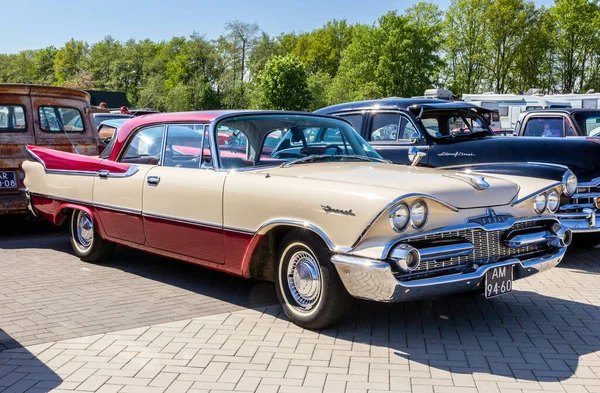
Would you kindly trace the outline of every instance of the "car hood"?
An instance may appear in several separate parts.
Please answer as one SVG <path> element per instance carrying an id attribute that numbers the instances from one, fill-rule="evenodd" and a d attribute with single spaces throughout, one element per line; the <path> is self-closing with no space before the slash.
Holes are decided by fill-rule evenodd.
<path id="1" fill-rule="evenodd" d="M 510 203 L 519 194 L 520 188 L 519 184 L 501 176 L 482 174 L 489 185 L 487 189 L 480 190 L 471 185 L 468 178 L 463 174 L 458 177 L 456 172 L 416 167 L 378 163 L 309 163 L 268 170 L 270 176 L 280 176 L 312 179 L 332 182 L 332 188 L 335 182 L 341 182 L 397 189 L 400 196 L 404 194 L 424 194 L 441 200 L 457 208 L 470 208 L 505 205 Z"/>

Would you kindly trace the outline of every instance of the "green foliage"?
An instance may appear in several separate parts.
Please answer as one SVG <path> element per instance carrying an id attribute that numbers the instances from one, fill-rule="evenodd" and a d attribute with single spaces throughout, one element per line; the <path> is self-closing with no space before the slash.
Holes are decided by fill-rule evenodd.
<path id="1" fill-rule="evenodd" d="M 174 37 L 167 41 L 136 40 L 120 41 L 110 36 L 91 44 L 73 38 L 60 48 L 50 47 L 11 54 L 0 54 L 0 82 L 45 84 L 126 92 L 133 105 L 172 111 L 229 108 L 315 109 L 340 102 L 395 96 L 416 96 L 433 87 L 450 88 L 455 94 L 491 91 L 502 93 L 538 88 L 545 92 L 581 92 L 591 89 L 600 90 L 600 8 L 597 0 L 555 0 L 554 6 L 537 8 L 532 0 L 453 0 L 444 13 L 434 4 L 422 2 L 401 12 L 392 11 L 382 16 L 372 25 L 353 25 L 344 20 L 333 20 L 312 31 L 300 33 L 287 32 L 273 37 L 261 32 L 257 24 L 234 21 L 225 24 L 224 34 L 215 40 L 208 40 L 197 32 L 188 37 Z"/>
<path id="2" fill-rule="evenodd" d="M 298 57 L 288 55 L 272 57 L 267 63 L 258 78 L 258 88 L 261 94 L 263 102 L 264 109 L 289 110 L 306 110 L 310 104 L 311 99 L 310 92 L 307 81 L 307 72 L 305 67 Z"/>

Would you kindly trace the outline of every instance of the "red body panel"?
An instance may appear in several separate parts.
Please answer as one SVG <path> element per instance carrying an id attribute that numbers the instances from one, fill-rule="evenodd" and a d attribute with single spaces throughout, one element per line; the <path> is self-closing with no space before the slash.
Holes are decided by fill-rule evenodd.
<path id="1" fill-rule="evenodd" d="M 146 245 L 153 248 L 159 249 L 194 258 L 199 258 L 221 264 L 225 262 L 223 252 L 223 230 L 204 226 L 184 223 L 163 219 L 144 217 L 144 228 L 146 235 Z"/>
<path id="2" fill-rule="evenodd" d="M 141 244 L 145 243 L 144 225 L 142 217 L 140 214 L 134 214 L 99 208 L 94 208 L 95 214 L 99 219 L 98 222 L 102 225 L 104 233 L 105 233 L 112 238 Z"/>
<path id="3" fill-rule="evenodd" d="M 66 152 L 30 145 L 26 147 L 43 162 L 47 170 L 62 170 L 73 171 L 96 172 L 100 170 L 107 170 L 112 173 L 126 173 L 132 164 L 121 163 L 108 160 L 99 159 L 98 157 L 81 155 L 73 153 Z"/>

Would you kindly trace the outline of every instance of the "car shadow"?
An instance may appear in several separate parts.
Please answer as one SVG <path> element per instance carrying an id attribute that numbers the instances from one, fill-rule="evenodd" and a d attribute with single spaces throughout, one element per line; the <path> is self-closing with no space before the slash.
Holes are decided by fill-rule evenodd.
<path id="1" fill-rule="evenodd" d="M 23 346 L 0 328 L 0 391 L 13 392 L 21 392 L 30 391 L 38 393 L 42 393 L 49 392 L 58 387 L 62 382 L 62 378 L 43 362 L 45 356 L 49 362 L 57 353 L 43 353 L 44 349 L 50 345 L 36 345 L 31 347 L 31 351 Z"/>

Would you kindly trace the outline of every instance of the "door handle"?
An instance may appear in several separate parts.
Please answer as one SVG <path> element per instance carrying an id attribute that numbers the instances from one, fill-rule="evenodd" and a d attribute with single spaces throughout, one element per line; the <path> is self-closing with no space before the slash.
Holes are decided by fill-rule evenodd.
<path id="1" fill-rule="evenodd" d="M 102 170 L 98 171 L 98 176 L 101 178 L 108 178 L 108 177 L 110 173 L 108 170 Z"/>
<path id="2" fill-rule="evenodd" d="M 156 186 L 158 185 L 160 181 L 160 177 L 158 176 L 148 176 L 147 179 L 147 184 L 151 186 Z"/>

